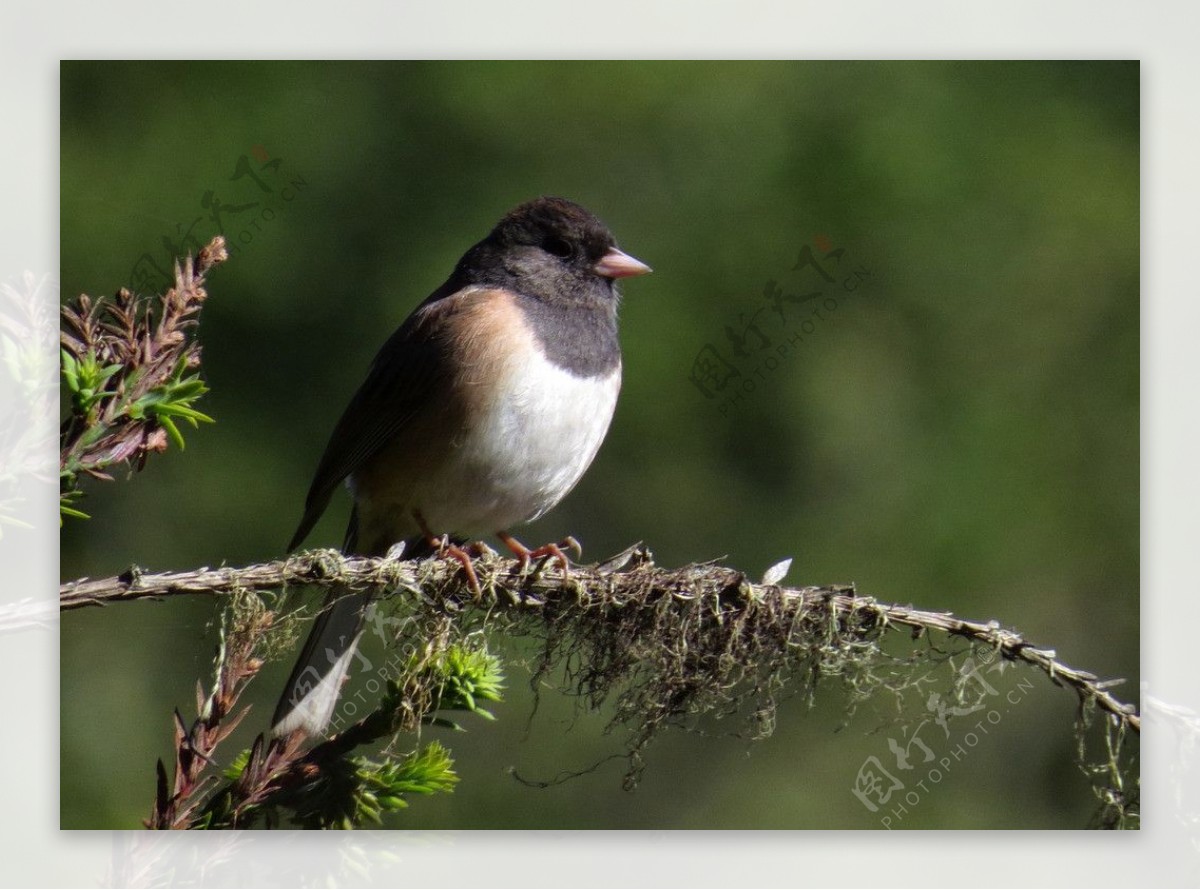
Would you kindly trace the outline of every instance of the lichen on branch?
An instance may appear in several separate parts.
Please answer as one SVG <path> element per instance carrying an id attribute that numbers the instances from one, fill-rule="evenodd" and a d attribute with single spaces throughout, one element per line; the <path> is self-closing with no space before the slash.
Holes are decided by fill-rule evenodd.
<path id="1" fill-rule="evenodd" d="M 63 610 L 135 599 L 277 590 L 306 586 L 345 591 L 370 590 L 375 596 L 373 624 L 394 647 L 437 638 L 442 648 L 477 634 L 533 639 L 539 643 L 532 680 L 535 690 L 551 685 L 593 707 L 608 706 L 612 729 L 626 733 L 627 785 L 637 784 L 645 747 L 666 727 L 692 725 L 701 718 L 737 716 L 749 722 L 751 738 L 771 733 L 777 703 L 790 696 L 813 700 L 819 684 L 837 682 L 849 691 L 850 708 L 878 696 L 899 698 L 922 685 L 939 665 L 969 657 L 1032 668 L 1076 693 L 1080 734 L 1101 728 L 1105 753 L 1082 763 L 1103 806 L 1105 825 L 1126 825 L 1137 818 L 1136 777 L 1128 738 L 1141 730 L 1136 707 L 1119 701 L 1110 690 L 1116 684 L 1062 662 L 1053 650 L 1037 646 L 995 622 L 979 622 L 861 596 L 852 585 L 791 588 L 754 581 L 741 571 L 711 562 L 671 569 L 658 566 L 645 548 L 637 545 L 602 563 L 572 567 L 567 577 L 550 562 L 524 572 L 516 561 L 489 555 L 475 561 L 481 592 L 472 591 L 455 560 L 348 557 L 334 550 L 311 551 L 272 563 L 174 573 L 152 573 L 132 569 L 118 577 L 70 582 L 59 589 Z M 943 682 L 939 695 L 961 713 L 976 708 L 971 691 L 956 675 Z"/>

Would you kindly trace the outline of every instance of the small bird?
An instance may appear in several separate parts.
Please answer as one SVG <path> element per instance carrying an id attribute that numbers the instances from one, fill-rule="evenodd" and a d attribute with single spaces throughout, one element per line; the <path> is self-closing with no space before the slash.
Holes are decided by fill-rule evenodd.
<path id="1" fill-rule="evenodd" d="M 651 272 L 647 265 L 621 251 L 608 227 L 580 205 L 559 197 L 541 197 L 516 207 L 460 259 L 449 279 L 413 311 L 377 354 L 366 378 L 335 427 L 308 492 L 303 517 L 288 549 L 290 553 L 303 542 L 343 481 L 352 493 L 353 507 L 343 546 L 345 553 L 381 557 L 402 541 L 408 554 L 430 548 L 459 560 L 473 589 L 479 590 L 469 554 L 452 540 L 492 532 L 523 562 L 548 555 L 567 565 L 559 543 L 530 550 L 510 535 L 510 528 L 536 519 L 560 502 L 577 483 L 597 453 L 612 418 L 621 381 L 621 358 L 617 331 L 618 280 Z M 311 631 L 272 720 L 272 734 L 283 737 L 299 729 L 316 736 L 328 725 L 363 629 L 369 594 L 332 594 Z"/>

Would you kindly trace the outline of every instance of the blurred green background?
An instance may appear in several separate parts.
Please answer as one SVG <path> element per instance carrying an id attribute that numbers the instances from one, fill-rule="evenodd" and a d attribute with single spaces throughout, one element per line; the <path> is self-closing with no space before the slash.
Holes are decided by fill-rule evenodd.
<path id="1" fill-rule="evenodd" d="M 83 506 L 94 518 L 62 530 L 62 577 L 267 560 L 281 555 L 328 433 L 382 340 L 510 206 L 541 193 L 568 196 L 595 211 L 655 274 L 627 283 L 622 311 L 625 387 L 605 446 L 575 493 L 521 536 L 535 543 L 575 534 L 595 559 L 643 538 L 666 566 L 719 556 L 753 574 L 792 555 L 791 584 L 855 582 L 864 594 L 1012 625 L 1071 664 L 1131 681 L 1118 692 L 1136 700 L 1138 665 L 1139 70 L 1137 63 L 112 63 L 62 63 L 61 226 L 62 294 L 108 294 L 127 284 L 151 291 L 174 246 L 205 242 L 222 227 L 237 251 L 213 276 L 200 332 L 210 392 L 201 407 L 217 419 L 130 482 L 92 486 Z M 621 734 L 603 734 L 606 714 L 576 714 L 573 701 L 548 693 L 534 718 L 520 648 L 511 648 L 509 695 L 496 722 L 448 737 L 463 780 L 454 794 L 418 801 L 389 825 L 426 828 L 879 828 L 881 823 L 850 791 L 866 757 L 893 765 L 880 717 L 864 711 L 842 726 L 846 700 L 830 683 L 814 705 L 785 702 L 774 737 L 750 745 L 731 721 L 664 735 L 650 749 L 642 786 L 623 792 L 620 760 L 548 790 L 525 787 L 505 770 L 544 780 L 621 750 Z M 174 706 L 190 714 L 197 677 L 208 677 L 215 639 L 212 601 L 181 599 L 65 614 L 61 639 L 62 827 L 137 827 L 152 805 L 155 758 L 170 758 Z M 893 827 L 1072 828 L 1086 824 L 1092 793 L 1073 761 L 1074 696 L 1029 673 L 1035 687 Z M 261 729 L 290 665 L 276 663 L 251 686 L 246 736 Z M 337 545 L 348 509 L 341 496 L 308 544 Z M 693 380 L 706 345 L 725 363 L 709 400 Z M 814 304 L 788 301 L 818 290 L 838 303 L 803 331 Z M 833 283 L 796 264 L 806 244 L 821 258 Z M 940 758 L 957 743 L 932 725 L 922 735 Z M 783 292 L 782 316 L 763 294 L 769 281 Z"/>

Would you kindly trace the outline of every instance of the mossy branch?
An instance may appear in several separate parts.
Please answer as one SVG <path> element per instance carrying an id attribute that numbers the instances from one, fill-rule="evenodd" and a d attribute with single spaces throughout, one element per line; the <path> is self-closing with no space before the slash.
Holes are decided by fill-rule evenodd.
<path id="1" fill-rule="evenodd" d="M 711 613 L 731 621 L 766 606 L 794 621 L 817 612 L 827 613 L 865 633 L 903 627 L 915 637 L 934 630 L 995 650 L 1002 658 L 1036 667 L 1054 683 L 1074 690 L 1083 704 L 1093 705 L 1125 728 L 1140 732 L 1138 707 L 1115 698 L 1110 689 L 1122 681 L 1107 680 L 1059 661 L 1055 650 L 1033 644 L 1016 631 L 1005 629 L 996 621 L 973 621 L 948 612 L 924 610 L 860 595 L 850 584 L 793 588 L 755 583 L 741 571 L 709 562 L 672 569 L 656 566 L 647 550 L 637 544 L 603 563 L 574 567 L 565 582 L 558 568 L 544 563 L 532 573 L 521 574 L 517 561 L 490 556 L 477 560 L 476 569 L 482 588 L 482 603 L 488 610 L 537 611 L 553 608 L 557 621 L 574 612 L 581 618 L 609 612 L 657 611 L 707 601 L 712 605 Z M 434 558 L 415 561 L 382 558 L 348 557 L 335 550 L 312 550 L 287 559 L 241 567 L 202 568 L 191 571 L 152 573 L 134 567 L 115 577 L 71 581 L 60 586 L 60 609 L 67 610 L 131 600 L 190 595 L 228 595 L 240 591 L 267 591 L 300 586 L 346 590 L 371 590 L 379 597 L 411 596 L 432 610 L 451 614 L 476 603 L 456 561 Z"/>

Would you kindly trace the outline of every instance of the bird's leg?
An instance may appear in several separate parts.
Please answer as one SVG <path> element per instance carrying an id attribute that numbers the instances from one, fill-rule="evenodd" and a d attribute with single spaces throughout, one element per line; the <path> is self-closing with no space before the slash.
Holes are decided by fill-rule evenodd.
<path id="1" fill-rule="evenodd" d="M 482 539 L 463 543 L 462 547 L 468 554 L 477 559 L 498 556 L 497 552 Z"/>
<path id="2" fill-rule="evenodd" d="M 563 548 L 568 548 L 574 553 L 577 559 L 581 558 L 582 552 L 581 546 L 575 538 L 570 536 L 557 543 L 550 543 L 532 550 L 506 532 L 498 531 L 497 536 L 519 560 L 521 571 L 525 570 L 531 560 L 549 557 L 554 559 L 563 570 L 564 575 L 569 574 L 569 561 L 563 552 Z"/>
<path id="3" fill-rule="evenodd" d="M 461 564 L 474 598 L 478 603 L 482 595 L 481 587 L 474 569 L 471 555 L 465 550 L 452 542 L 447 534 L 440 537 L 433 534 L 419 511 L 413 510 L 413 516 L 417 523 L 427 544 L 433 548 L 439 556 L 452 558 Z"/>

